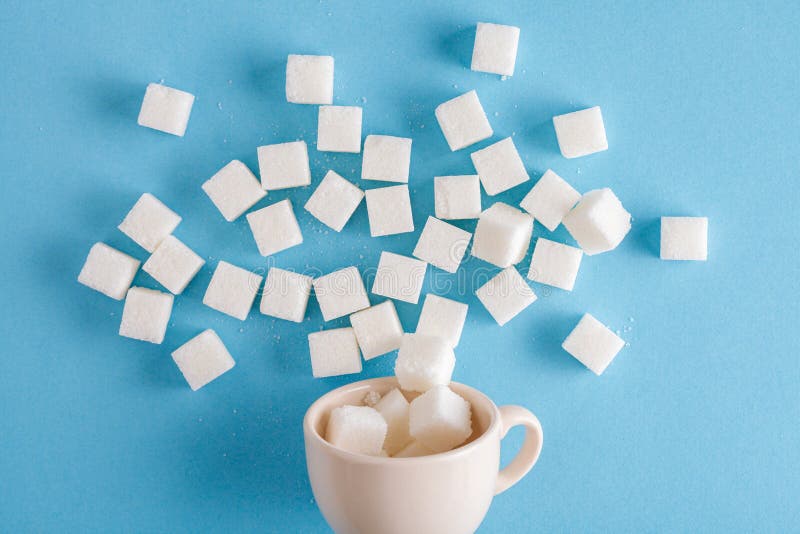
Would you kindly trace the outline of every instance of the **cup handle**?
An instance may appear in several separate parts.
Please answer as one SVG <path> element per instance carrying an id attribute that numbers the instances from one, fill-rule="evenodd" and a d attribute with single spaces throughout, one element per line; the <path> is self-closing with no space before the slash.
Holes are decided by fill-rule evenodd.
<path id="1" fill-rule="evenodd" d="M 526 427 L 525 437 L 521 449 L 511 462 L 499 472 L 496 483 L 495 495 L 500 494 L 518 482 L 521 478 L 527 474 L 537 461 L 543 445 L 543 432 L 540 422 L 532 412 L 520 406 L 509 405 L 498 408 L 501 416 L 502 429 L 501 440 L 505 437 L 510 429 L 515 426 L 522 425 Z"/>

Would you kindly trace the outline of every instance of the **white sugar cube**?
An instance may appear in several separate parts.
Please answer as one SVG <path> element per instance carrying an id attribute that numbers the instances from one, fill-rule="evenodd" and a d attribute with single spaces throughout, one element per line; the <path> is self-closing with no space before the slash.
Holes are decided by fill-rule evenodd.
<path id="1" fill-rule="evenodd" d="M 219 261 L 203 298 L 203 304 L 211 308 L 241 320 L 246 320 L 262 281 L 263 277 L 245 269 L 236 266 L 224 261 Z"/>
<path id="2" fill-rule="evenodd" d="M 297 245 L 301 245 L 304 240 L 289 198 L 248 214 L 246 218 L 256 242 L 259 251 L 262 256 L 268 256 Z"/>
<path id="3" fill-rule="evenodd" d="M 365 140 L 362 164 L 362 179 L 375 180 L 408 183 L 410 163 L 412 139 L 385 135 L 368 135 Z"/>
<path id="4" fill-rule="evenodd" d="M 195 97 L 189 93 L 159 84 L 151 83 L 147 87 L 138 118 L 138 124 L 150 128 L 178 136 L 183 136 L 187 126 Z"/>
<path id="5" fill-rule="evenodd" d="M 126 297 L 119 331 L 119 335 L 130 338 L 159 344 L 163 342 L 171 313 L 174 299 L 173 295 L 155 290 L 134 286 L 129 289 Z"/>
<path id="6" fill-rule="evenodd" d="M 361 149 L 362 108 L 354 106 L 320 106 L 318 115 L 317 151 L 330 152 L 360 153 Z"/>
<path id="7" fill-rule="evenodd" d="M 664 260 L 684 260 L 707 261 L 707 239 L 708 219 L 704 217 L 661 217 L 661 236 L 660 257 Z"/>
<path id="8" fill-rule="evenodd" d="M 412 439 L 409 432 L 409 403 L 399 389 L 395 388 L 386 393 L 374 407 L 383 417 L 387 424 L 387 432 L 383 447 L 388 455 L 394 455 L 404 448 Z"/>
<path id="9" fill-rule="evenodd" d="M 314 291 L 325 321 L 329 321 L 369 307 L 370 305 L 364 284 L 357 267 L 348 267 L 317 278 L 313 282 Z"/>
<path id="10" fill-rule="evenodd" d="M 387 433 L 387 423 L 376 409 L 365 406 L 354 406 L 346 405 L 335 408 L 331 412 L 327 424 L 325 437 L 328 442 L 341 449 L 353 453 L 374 456 L 381 456 L 383 443 Z"/>
<path id="11" fill-rule="evenodd" d="M 476 291 L 476 295 L 490 314 L 501 327 L 534 302 L 537 298 L 533 291 L 518 272 L 515 267 L 511 266 L 503 270 Z"/>
<path id="12" fill-rule="evenodd" d="M 152 253 L 165 237 L 171 234 L 181 221 L 181 217 L 171 210 L 153 195 L 145 193 L 138 200 L 117 228 L 147 251 Z"/>
<path id="13" fill-rule="evenodd" d="M 512 76 L 514 71 L 520 31 L 518 27 L 488 23 L 478 23 L 477 26 L 472 58 L 471 70 L 496 74 L 504 76 Z"/>
<path id="14" fill-rule="evenodd" d="M 432 388 L 416 398 L 410 403 L 409 412 L 409 426 L 411 435 L 425 447 L 437 453 L 448 451 L 464 443 L 472 435 L 471 416 L 471 406 L 466 400 L 445 385 L 441 385 Z"/>
<path id="15" fill-rule="evenodd" d="M 364 192 L 356 186 L 330 169 L 314 192 L 305 204 L 305 209 L 310 212 L 313 216 L 335 231 L 340 232 L 353 214 L 364 196 Z"/>
<path id="16" fill-rule="evenodd" d="M 430 216 L 429 216 L 413 252 L 414 256 L 450 273 L 455 273 L 458 269 L 473 234 L 455 226 Z"/>
<path id="17" fill-rule="evenodd" d="M 304 320 L 305 313 L 313 280 L 312 277 L 273 267 L 268 272 L 263 291 L 260 304 L 260 312 L 265 315 L 300 323 Z"/>
<path id="18" fill-rule="evenodd" d="M 596 106 L 586 109 L 553 117 L 553 121 L 558 142 L 562 155 L 567 158 L 575 158 L 607 150 L 608 146 L 602 115 L 600 107 Z"/>
<path id="19" fill-rule="evenodd" d="M 380 393 L 374 390 L 369 390 L 365 395 L 363 401 L 364 405 L 368 406 L 373 407 L 380 401 L 381 397 Z"/>
<path id="20" fill-rule="evenodd" d="M 333 97 L 334 63 L 334 58 L 330 56 L 306 55 L 298 55 L 290 54 L 287 59 L 286 76 L 286 97 L 288 102 L 302 104 L 331 104 Z"/>
<path id="21" fill-rule="evenodd" d="M 581 198 L 581 194 L 554 172 L 548 169 L 531 190 L 521 201 L 520 206 L 546 227 L 550 232 L 555 231 L 566 215 Z"/>
<path id="22" fill-rule="evenodd" d="M 435 110 L 435 115 L 451 151 L 456 151 L 488 138 L 492 136 L 493 132 L 476 92 L 472 90 L 440 105 Z"/>
<path id="23" fill-rule="evenodd" d="M 471 159 L 485 190 L 488 195 L 495 195 L 512 188 L 529 180 L 528 172 L 510 136 L 489 146 L 472 153 Z"/>
<path id="24" fill-rule="evenodd" d="M 207 329 L 184 344 L 172 353 L 172 357 L 192 390 L 195 391 L 206 385 L 234 367 L 235 362 L 219 337 L 213 329 Z"/>
<path id="25" fill-rule="evenodd" d="M 469 305 L 428 293 L 425 298 L 416 330 L 416 334 L 435 335 L 445 338 L 453 348 L 458 345 L 466 318 Z"/>
<path id="26" fill-rule="evenodd" d="M 529 246 L 533 229 L 533 218 L 529 215 L 506 204 L 498 202 L 485 210 L 480 216 L 475 232 L 471 255 L 499 267 L 504 268 L 519 262 L 524 258 Z"/>
<path id="27" fill-rule="evenodd" d="M 392 458 L 411 458 L 431 455 L 436 453 L 435 452 L 426 447 L 418 440 L 412 440 L 407 446 L 393 455 Z"/>
<path id="28" fill-rule="evenodd" d="M 529 279 L 537 282 L 556 287 L 569 291 L 573 289 L 582 258 L 582 251 L 577 248 L 545 239 L 540 237 L 537 241 L 534 250 L 528 275 Z"/>
<path id="29" fill-rule="evenodd" d="M 623 340 L 591 315 L 587 313 L 583 315 L 579 322 L 562 344 L 562 348 L 577 359 L 598 376 L 601 375 L 625 344 Z"/>
<path id="30" fill-rule="evenodd" d="M 371 237 L 376 237 L 410 232 L 414 231 L 414 226 L 408 185 L 399 185 L 366 190 L 365 193 Z"/>
<path id="31" fill-rule="evenodd" d="M 205 262 L 200 256 L 178 239 L 169 234 L 161 243 L 143 265 L 142 270 L 147 273 L 173 294 L 180 294 L 199 271 Z"/>
<path id="32" fill-rule="evenodd" d="M 205 192 L 227 221 L 232 221 L 236 219 L 253 206 L 267 194 L 263 189 L 255 176 L 244 163 L 238 160 L 233 160 L 200 186 Z"/>
<path id="33" fill-rule="evenodd" d="M 372 289 L 373 294 L 384 296 L 413 304 L 418 302 L 425 276 L 427 265 L 424 261 L 384 251 L 381 254 Z"/>
<path id="34" fill-rule="evenodd" d="M 382 303 L 354 313 L 350 317 L 350 321 L 353 328 L 364 359 L 368 360 L 395 350 L 399 349 L 403 332 L 401 324 L 393 302 L 389 299 Z"/>
<path id="35" fill-rule="evenodd" d="M 580 201 L 563 219 L 563 224 L 572 236 L 587 255 L 592 255 L 609 251 L 614 249 L 620 244 L 631 228 L 631 215 L 626 210 L 611 189 L 606 188 L 592 191 L 583 195 Z"/>
<path id="36" fill-rule="evenodd" d="M 459 176 L 443 176 L 434 178 L 435 212 L 437 218 L 449 220 L 478 218 L 481 211 L 480 179 L 478 175 L 463 175 Z"/>
<path id="37" fill-rule="evenodd" d="M 309 185 L 311 181 L 307 144 L 304 140 L 284 143 L 268 145 L 258 147 L 257 151 L 262 187 L 268 191 Z"/>
<path id="38" fill-rule="evenodd" d="M 78 277 L 80 283 L 116 300 L 123 300 L 140 266 L 140 261 L 105 244 L 98 242 L 92 246 Z"/>
<path id="39" fill-rule="evenodd" d="M 339 328 L 310 333 L 308 337 L 313 377 L 320 378 L 349 374 L 362 372 L 362 363 L 357 341 L 352 328 Z"/>
<path id="40" fill-rule="evenodd" d="M 437 385 L 448 385 L 451 379 L 456 360 L 453 350 L 448 340 L 439 336 L 433 336 L 421 334 L 404 334 L 395 364 L 395 374 L 402 389 L 408 391 L 414 391 L 423 392 Z"/>

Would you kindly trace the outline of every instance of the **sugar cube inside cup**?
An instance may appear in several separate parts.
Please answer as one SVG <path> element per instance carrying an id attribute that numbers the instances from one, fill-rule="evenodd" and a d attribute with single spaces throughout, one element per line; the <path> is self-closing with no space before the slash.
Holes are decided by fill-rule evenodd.
<path id="1" fill-rule="evenodd" d="M 187 126 L 195 97 L 190 93 L 151 82 L 147 87 L 138 118 L 138 124 L 153 129 L 178 136 L 183 136 Z"/>
<path id="2" fill-rule="evenodd" d="M 172 357 L 182 374 L 193 391 L 197 390 L 206 385 L 234 367 L 235 362 L 219 337 L 213 329 L 207 329 L 182 345 L 172 353 Z"/>
<path id="3" fill-rule="evenodd" d="M 308 335 L 312 369 L 312 373 L 315 378 L 321 378 L 362 372 L 361 356 L 356 338 L 352 328 L 339 328 L 314 332 Z"/>
<path id="4" fill-rule="evenodd" d="M 498 267 L 505 268 L 520 262 L 525 256 L 529 247 L 533 229 L 533 220 L 531 216 L 505 203 L 497 202 L 482 212 L 476 227 L 471 254 Z"/>
<path id="5" fill-rule="evenodd" d="M 394 388 L 383 396 L 375 405 L 374 407 L 383 417 L 387 424 L 387 432 L 383 446 L 383 449 L 391 456 L 403 449 L 412 439 L 409 432 L 409 403 L 403 394 L 399 389 Z"/>
<path id="6" fill-rule="evenodd" d="M 103 243 L 97 243 L 92 246 L 78 277 L 78 282 L 116 300 L 123 300 L 140 266 L 140 261 Z"/>
<path id="7" fill-rule="evenodd" d="M 437 385 L 449 385 L 455 365 L 456 359 L 449 341 L 442 337 L 420 334 L 405 334 L 402 339 L 398 355 L 395 364 L 395 373 L 402 390 L 424 392 Z"/>
<path id="8" fill-rule="evenodd" d="M 354 313 L 350 317 L 350 322 L 353 328 L 360 348 L 365 360 L 371 359 L 395 350 L 399 349 L 403 333 L 402 326 L 394 305 L 390 299 L 379 304 Z"/>
<path id="9" fill-rule="evenodd" d="M 265 282 L 260 303 L 260 310 L 262 314 L 298 323 L 303 322 L 311 290 L 313 279 L 309 276 L 278 268 L 272 267 L 269 271 Z"/>
<path id="10" fill-rule="evenodd" d="M 583 195 L 580 201 L 563 219 L 563 224 L 587 255 L 594 255 L 615 249 L 629 232 L 631 227 L 631 216 L 611 189 L 605 188 L 591 191 Z"/>
<path id="11" fill-rule="evenodd" d="M 325 439 L 334 446 L 349 452 L 374 456 L 381 456 L 385 439 L 387 434 L 388 426 L 383 416 L 374 408 L 366 406 L 359 406 L 345 405 L 333 409 L 329 415 L 325 433 Z"/>
<path id="12" fill-rule="evenodd" d="M 591 315 L 587 313 L 583 315 L 579 322 L 562 344 L 562 348 L 574 357 L 597 375 L 601 375 L 623 347 L 625 342 L 611 330 Z"/>
<path id="13" fill-rule="evenodd" d="M 176 295 L 180 294 L 199 271 L 206 262 L 190 248 L 174 236 L 169 235 L 161 242 L 153 253 L 143 265 L 142 270 L 150 275 L 170 292 Z"/>
<path id="14" fill-rule="evenodd" d="M 181 221 L 181 217 L 175 213 L 154 196 L 149 193 L 145 193 L 137 201 L 118 227 L 118 229 L 151 254 L 165 237 L 171 234 Z"/>
<path id="15" fill-rule="evenodd" d="M 708 221 L 707 217 L 661 217 L 661 237 L 660 256 L 662 260 L 676 260 L 707 261 L 707 241 Z"/>
<path id="16" fill-rule="evenodd" d="M 436 385 L 410 402 L 409 413 L 409 429 L 411 436 L 425 447 L 437 453 L 448 451 L 464 443 L 472 435 L 471 416 L 471 408 L 469 402 L 460 396 L 445 385 Z"/>
<path id="17" fill-rule="evenodd" d="M 201 186 L 204 191 L 226 220 L 230 222 L 235 220 L 259 201 L 267 194 L 255 176 L 245 164 L 238 160 L 232 160 Z"/>
<path id="18" fill-rule="evenodd" d="M 411 458 L 431 455 L 436 453 L 432 450 L 426 447 L 418 440 L 412 440 L 409 444 L 392 456 L 394 458 Z"/>
<path id="19" fill-rule="evenodd" d="M 119 335 L 130 338 L 161 345 L 164 339 L 172 309 L 174 296 L 170 294 L 155 290 L 134 286 L 129 289 L 126 297 L 119 331 Z"/>
<path id="20" fill-rule="evenodd" d="M 504 76 L 512 76 L 514 72 L 520 31 L 519 27 L 481 22 L 477 24 L 471 66 L 471 70 L 496 74 Z"/>
<path id="21" fill-rule="evenodd" d="M 331 104 L 333 97 L 334 65 L 334 58 L 330 56 L 290 54 L 287 59 L 286 76 L 286 83 L 285 87 L 287 101 L 291 103 L 306 104 Z"/>
<path id="22" fill-rule="evenodd" d="M 243 321 L 247 318 L 263 278 L 262 276 L 224 261 L 219 261 L 203 298 L 203 304 L 211 308 Z"/>

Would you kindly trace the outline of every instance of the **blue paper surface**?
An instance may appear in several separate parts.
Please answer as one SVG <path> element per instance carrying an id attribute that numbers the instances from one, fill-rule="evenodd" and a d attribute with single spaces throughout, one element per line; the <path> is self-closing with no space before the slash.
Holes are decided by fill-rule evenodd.
<path id="1" fill-rule="evenodd" d="M 540 300 L 501 329 L 473 296 L 475 278 L 498 271 L 477 259 L 466 260 L 460 277 L 429 269 L 425 287 L 471 304 L 454 376 L 503 403 L 522 404 L 540 416 L 545 432 L 544 451 L 533 472 L 494 502 L 480 532 L 579 531 L 790 531 L 800 523 L 800 367 L 798 342 L 798 134 L 799 7 L 796 2 L 556 2 L 274 2 L 10 2 L 0 5 L 2 95 L 0 227 L 3 255 L 0 379 L 0 521 L 6 532 L 326 532 L 306 478 L 300 419 L 308 405 L 325 391 L 357 379 L 391 374 L 394 355 L 366 361 L 362 375 L 312 380 L 306 336 L 324 325 L 314 298 L 302 325 L 275 320 L 253 311 L 243 323 L 200 304 L 218 259 L 262 271 L 269 266 L 326 272 L 353 264 L 369 272 L 384 249 L 409 256 L 433 204 L 433 176 L 473 173 L 468 149 L 451 154 L 432 113 L 439 103 L 476 88 L 496 134 L 490 142 L 512 135 L 533 181 L 483 202 L 518 202 L 548 167 L 581 191 L 610 186 L 634 217 L 632 232 L 615 252 L 585 258 L 572 294 L 533 283 Z M 288 53 L 331 54 L 336 60 L 334 103 L 364 106 L 364 132 L 413 137 L 410 184 L 416 232 L 371 239 L 363 203 L 340 235 L 330 231 L 301 208 L 329 168 L 365 188 L 383 185 L 360 180 L 360 156 L 315 152 L 317 108 L 286 103 L 283 70 Z M 151 192 L 184 217 L 175 234 L 208 261 L 176 303 L 164 345 L 157 346 L 117 336 L 122 305 L 75 281 L 91 244 L 100 240 L 144 260 L 147 254 L 115 228 L 142 192 Z M 199 186 L 234 157 L 257 171 L 256 146 L 299 139 L 310 143 L 312 187 L 270 193 L 258 206 L 291 198 L 306 242 L 266 260 L 259 256 L 245 219 L 226 223 Z M 169 352 L 205 328 L 215 328 L 238 363 L 232 371 L 197 393 L 189 391 Z M 559 347 L 584 312 L 590 312 L 629 342 L 602 377 L 596 377 Z M 521 26 L 516 74 L 507 80 L 468 70 L 474 31 L 478 20 Z M 185 138 L 178 138 L 137 126 L 136 119 L 146 83 L 161 82 L 197 95 Z M 602 106 L 610 149 L 595 155 L 567 161 L 559 153 L 550 117 L 594 105 Z M 709 262 L 662 262 L 657 255 L 661 215 L 709 216 Z M 396 304 L 406 331 L 414 331 L 421 305 Z M 503 450 L 506 462 L 520 443 L 521 431 L 513 430 Z M 134 283 L 157 289 L 157 282 L 140 271 Z M 562 227 L 553 239 L 573 243 Z M 552 235 L 537 223 L 534 237 Z M 526 274 L 531 251 L 519 267 Z M 474 220 L 456 224 L 473 231 Z M 346 326 L 345 318 L 323 326 Z"/>

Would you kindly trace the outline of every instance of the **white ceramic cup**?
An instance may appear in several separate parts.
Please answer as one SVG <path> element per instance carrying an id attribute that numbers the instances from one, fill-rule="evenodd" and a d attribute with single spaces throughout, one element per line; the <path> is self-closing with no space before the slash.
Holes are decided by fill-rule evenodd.
<path id="1" fill-rule="evenodd" d="M 383 395 L 398 385 L 394 376 L 356 382 L 331 391 L 312 404 L 304 418 L 304 434 L 307 466 L 314 497 L 326 521 L 337 534 L 451 534 L 472 533 L 477 529 L 487 512 L 494 495 L 501 493 L 519 481 L 535 464 L 542 448 L 543 434 L 539 421 L 530 411 L 518 406 L 497 407 L 486 395 L 470 387 L 454 382 L 449 385 L 453 390 L 471 403 L 473 432 L 466 444 L 452 451 L 422 457 L 404 458 L 375 457 L 347 452 L 331 445 L 324 438 L 328 417 L 332 409 L 345 404 L 360 405 L 367 391 L 373 390 Z M 500 442 L 510 428 L 518 425 L 527 427 L 524 442 L 518 454 L 504 469 L 500 470 Z"/>

